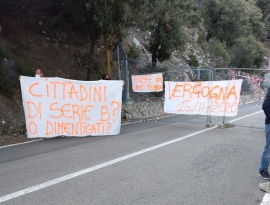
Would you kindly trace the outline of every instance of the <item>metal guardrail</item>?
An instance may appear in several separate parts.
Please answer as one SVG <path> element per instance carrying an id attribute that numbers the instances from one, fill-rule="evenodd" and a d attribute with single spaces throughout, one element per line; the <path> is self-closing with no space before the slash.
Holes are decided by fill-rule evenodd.
<path id="1" fill-rule="evenodd" d="M 167 121 L 176 122 L 207 123 L 234 123 L 235 125 L 259 128 L 263 128 L 264 124 L 264 114 L 261 109 L 262 97 L 265 93 L 265 82 L 270 82 L 270 79 L 264 79 L 264 74 L 270 73 L 270 69 L 236 68 L 204 68 L 196 67 L 184 68 L 182 69 L 178 66 L 163 67 L 158 65 L 153 69 L 150 62 L 144 62 L 131 59 L 126 59 L 122 64 L 121 78 L 126 82 L 123 92 L 123 102 L 134 101 L 140 101 L 140 102 L 159 99 L 164 101 L 164 92 L 158 93 L 154 92 L 150 93 L 143 93 L 133 92 L 131 82 L 131 75 L 140 75 L 158 73 L 163 73 L 163 78 L 168 81 L 177 81 L 181 82 L 186 81 L 217 81 L 239 79 L 243 79 L 241 90 L 241 96 L 251 96 L 247 102 L 242 102 L 239 106 L 239 111 L 237 117 L 224 117 L 208 115 L 209 116 L 190 115 L 184 115 L 172 116 L 169 118 L 160 118 L 160 113 L 151 120 L 145 118 L 132 120 L 139 120 L 159 122 L 163 122 Z M 260 98 L 255 94 L 261 94 Z"/>

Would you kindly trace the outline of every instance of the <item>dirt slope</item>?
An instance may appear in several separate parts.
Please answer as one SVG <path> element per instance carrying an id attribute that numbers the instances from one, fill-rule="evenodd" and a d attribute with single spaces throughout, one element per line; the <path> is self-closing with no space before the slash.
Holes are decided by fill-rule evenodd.
<path id="1" fill-rule="evenodd" d="M 68 36 L 66 33 L 62 32 L 49 37 L 44 30 L 42 22 L 35 24 L 35 22 L 30 23 L 22 18 L 16 18 L 12 16 L 7 16 L 0 12 L 0 25 L 2 29 L 0 36 L 0 47 L 10 56 L 9 59 L 14 60 L 34 71 L 38 68 L 42 68 L 46 77 L 60 77 L 78 80 L 85 80 L 86 71 L 77 65 L 76 53 L 87 53 L 87 46 L 83 45 L 84 40 L 73 38 L 71 32 Z M 8 144 L 20 142 L 28 140 L 25 135 L 24 114 L 22 109 L 22 105 L 20 92 L 16 92 L 18 93 L 11 99 L 6 98 L 0 94 L 0 133 L 6 133 L 4 134 L 0 134 L 0 146 Z M 4 59 L 0 59 L 1 62 Z"/>

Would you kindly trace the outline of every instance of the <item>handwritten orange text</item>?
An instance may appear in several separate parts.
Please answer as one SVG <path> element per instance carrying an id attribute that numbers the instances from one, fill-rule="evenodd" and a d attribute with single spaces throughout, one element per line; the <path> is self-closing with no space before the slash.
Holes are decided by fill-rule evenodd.
<path id="1" fill-rule="evenodd" d="M 237 112 L 239 103 L 235 102 L 232 103 L 228 102 L 223 102 L 213 101 L 209 104 L 205 103 L 207 102 L 202 102 L 198 100 L 197 102 L 191 102 L 191 100 L 183 100 L 177 105 L 178 109 L 177 111 L 180 113 L 184 113 L 183 112 L 187 113 L 191 112 L 190 113 L 194 112 L 203 114 L 212 113 L 233 113 Z"/>
<path id="2" fill-rule="evenodd" d="M 30 86 L 29 87 L 28 91 L 30 95 L 34 97 L 45 98 L 45 97 L 49 98 L 53 97 L 55 99 L 75 99 L 80 101 L 84 101 L 86 100 L 96 102 L 106 101 L 107 99 L 107 87 L 105 86 L 91 86 L 81 85 L 75 84 L 71 82 L 48 82 L 44 85 L 45 87 L 46 93 L 42 93 L 41 90 L 43 90 L 42 85 L 39 83 L 34 83 Z"/>
<path id="3" fill-rule="evenodd" d="M 51 135 L 70 135 L 74 136 L 81 135 L 103 134 L 109 133 L 109 129 L 111 125 L 111 123 L 99 122 L 94 123 L 80 122 L 73 123 L 67 122 L 60 122 L 46 121 L 46 129 L 45 134 L 46 136 Z"/>
<path id="4" fill-rule="evenodd" d="M 133 91 L 138 92 L 147 92 L 162 91 L 163 89 L 163 78 L 161 72 L 160 74 L 156 74 L 140 75 L 136 75 L 132 76 L 132 87 Z"/>
<path id="5" fill-rule="evenodd" d="M 213 87 L 208 86 L 204 86 L 200 83 L 193 85 L 189 83 L 179 83 L 175 84 L 172 88 L 170 82 L 168 82 L 169 89 L 168 91 L 169 99 L 178 98 L 185 98 L 187 97 L 191 99 L 192 98 L 209 98 L 217 100 L 226 100 L 232 98 L 234 98 L 234 100 L 237 100 L 237 93 L 236 88 L 234 85 L 230 87 L 223 87 L 218 85 Z"/>

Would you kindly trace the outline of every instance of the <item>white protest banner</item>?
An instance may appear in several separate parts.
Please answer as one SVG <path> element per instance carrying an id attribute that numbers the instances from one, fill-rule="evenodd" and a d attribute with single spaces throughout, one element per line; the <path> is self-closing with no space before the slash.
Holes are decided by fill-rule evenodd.
<path id="1" fill-rule="evenodd" d="M 165 94 L 164 111 L 165 113 L 182 114 L 189 114 L 187 115 L 195 114 L 204 115 L 225 116 L 237 116 L 241 87 L 242 83 L 242 79 L 240 80 L 223 81 L 201 82 L 175 82 L 165 81 Z"/>
<path id="2" fill-rule="evenodd" d="M 162 73 L 158 73 L 159 74 L 136 75 L 132 75 L 132 88 L 134 92 L 158 92 L 163 91 L 163 78 Z"/>
<path id="3" fill-rule="evenodd" d="M 78 81 L 59 78 L 42 78 L 24 77 L 23 75 L 20 79 L 24 111 L 26 120 L 27 136 L 29 138 L 36 138 L 38 137 L 47 138 L 64 135 L 65 136 L 86 136 L 90 135 L 94 136 L 101 135 L 115 135 L 120 133 L 121 123 L 122 89 L 122 81 L 107 80 L 93 81 Z"/>

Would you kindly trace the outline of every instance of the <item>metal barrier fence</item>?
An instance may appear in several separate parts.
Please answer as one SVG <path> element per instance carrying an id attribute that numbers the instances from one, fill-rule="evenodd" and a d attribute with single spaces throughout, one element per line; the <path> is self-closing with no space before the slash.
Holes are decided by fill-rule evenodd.
<path id="1" fill-rule="evenodd" d="M 171 117 L 163 117 L 168 116 L 161 111 L 154 113 L 150 120 L 148 115 L 146 114 L 138 118 L 130 117 L 128 120 L 132 121 L 137 120 L 141 120 L 159 122 L 180 122 L 203 123 L 213 123 L 217 124 L 228 123 L 233 123 L 234 125 L 258 128 L 264 128 L 264 114 L 261 108 L 261 105 L 265 95 L 266 89 L 270 86 L 269 79 L 264 78 L 265 74 L 270 71 L 270 69 L 231 68 L 213 68 L 187 67 L 184 69 L 174 65 L 154 65 L 150 62 L 137 61 L 132 59 L 128 59 L 122 62 L 121 77 L 126 83 L 124 87 L 123 96 L 123 101 L 127 103 L 131 101 L 134 102 L 143 102 L 147 103 L 159 100 L 162 102 L 164 101 L 164 92 L 139 93 L 132 90 L 131 75 L 141 75 L 159 73 L 163 73 L 163 81 L 177 81 L 181 82 L 186 81 L 207 81 L 210 83 L 214 81 L 230 80 L 239 79 L 243 79 L 241 90 L 241 98 L 239 106 L 238 115 L 235 117 L 224 117 L 209 115 L 205 116 L 201 115 L 168 115 Z"/>

